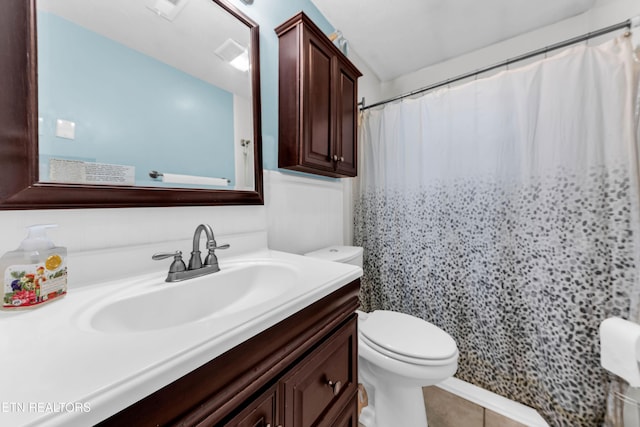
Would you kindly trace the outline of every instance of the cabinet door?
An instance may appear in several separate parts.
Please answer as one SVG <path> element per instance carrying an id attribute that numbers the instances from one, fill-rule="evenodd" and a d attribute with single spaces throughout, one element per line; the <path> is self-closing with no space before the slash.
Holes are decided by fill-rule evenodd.
<path id="1" fill-rule="evenodd" d="M 277 387 L 273 386 L 262 395 L 254 401 L 239 414 L 229 421 L 223 424 L 226 427 L 277 427 Z"/>
<path id="2" fill-rule="evenodd" d="M 356 405 L 357 381 L 357 343 L 356 320 L 354 318 L 343 326 L 329 339 L 321 345 L 280 381 L 280 393 L 284 417 L 284 427 L 305 427 L 329 425 L 331 421 L 335 419 L 349 401 Z"/>
<path id="3" fill-rule="evenodd" d="M 335 125 L 332 119 L 333 109 L 332 105 L 333 101 L 332 91 L 333 83 L 332 77 L 333 55 L 315 35 L 307 31 L 304 35 L 303 47 L 305 50 L 303 72 L 302 109 L 303 140 L 301 144 L 302 165 L 322 170 L 333 171 L 333 152 L 332 143 L 334 139 Z"/>
<path id="4" fill-rule="evenodd" d="M 337 417 L 329 422 L 328 427 L 359 427 L 358 420 L 357 401 L 352 400 L 342 411 Z"/>
<path id="5" fill-rule="evenodd" d="M 337 83 L 338 87 L 336 91 L 337 96 L 336 117 L 337 132 L 336 145 L 336 172 L 342 175 L 351 176 L 357 176 L 357 119 L 358 115 L 357 106 L 357 77 L 352 74 L 350 70 L 343 66 L 343 63 L 338 62 L 337 71 Z"/>

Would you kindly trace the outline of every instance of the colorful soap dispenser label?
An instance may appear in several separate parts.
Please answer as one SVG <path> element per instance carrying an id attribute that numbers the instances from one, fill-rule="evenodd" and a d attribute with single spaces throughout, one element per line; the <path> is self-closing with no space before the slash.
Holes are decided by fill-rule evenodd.
<path id="1" fill-rule="evenodd" d="M 8 266 L 4 273 L 4 298 L 2 308 L 17 308 L 33 306 L 44 303 L 63 295 L 67 293 L 67 266 L 63 256 L 56 254 L 51 254 L 42 262 L 34 264 Z"/>

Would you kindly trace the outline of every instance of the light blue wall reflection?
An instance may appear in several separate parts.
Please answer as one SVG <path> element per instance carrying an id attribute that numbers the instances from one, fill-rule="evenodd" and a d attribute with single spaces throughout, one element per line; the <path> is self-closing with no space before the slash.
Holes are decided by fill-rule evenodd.
<path id="1" fill-rule="evenodd" d="M 148 185 L 152 182 L 148 175 L 149 170 L 192 175 L 226 177 L 234 186 L 233 113 L 233 94 L 175 69 L 165 64 L 50 13 L 38 12 L 39 115 L 41 119 L 39 141 L 40 156 L 43 161 L 50 156 L 124 165 L 136 165 L 136 185 Z M 55 136 L 56 118 L 76 122 L 76 140 L 63 139 Z M 42 180 L 47 179 L 41 170 Z"/>

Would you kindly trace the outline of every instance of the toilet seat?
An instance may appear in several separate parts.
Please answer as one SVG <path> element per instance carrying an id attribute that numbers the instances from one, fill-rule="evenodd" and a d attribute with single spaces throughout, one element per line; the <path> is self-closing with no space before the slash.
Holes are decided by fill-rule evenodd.
<path id="1" fill-rule="evenodd" d="M 458 352 L 456 344 L 452 337 L 440 328 L 424 320 L 402 313 L 383 310 L 377 310 L 367 315 L 366 320 L 359 323 L 360 336 L 363 342 L 382 354 L 397 360 L 420 365 L 445 365 L 457 360 Z"/>

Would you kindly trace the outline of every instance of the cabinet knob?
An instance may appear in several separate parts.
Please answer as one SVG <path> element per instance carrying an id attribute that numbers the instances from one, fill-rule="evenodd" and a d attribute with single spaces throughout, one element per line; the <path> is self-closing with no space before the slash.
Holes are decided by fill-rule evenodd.
<path id="1" fill-rule="evenodd" d="M 338 161 L 338 156 L 334 154 L 333 157 L 333 161 Z"/>
<path id="2" fill-rule="evenodd" d="M 344 162 L 344 157 L 340 157 L 339 160 L 340 162 Z"/>
<path id="3" fill-rule="evenodd" d="M 341 381 L 337 381 L 334 383 L 333 381 L 329 380 L 327 383 L 328 386 L 332 388 L 333 392 L 333 395 L 336 396 L 338 395 L 341 389 L 342 385 Z"/>

